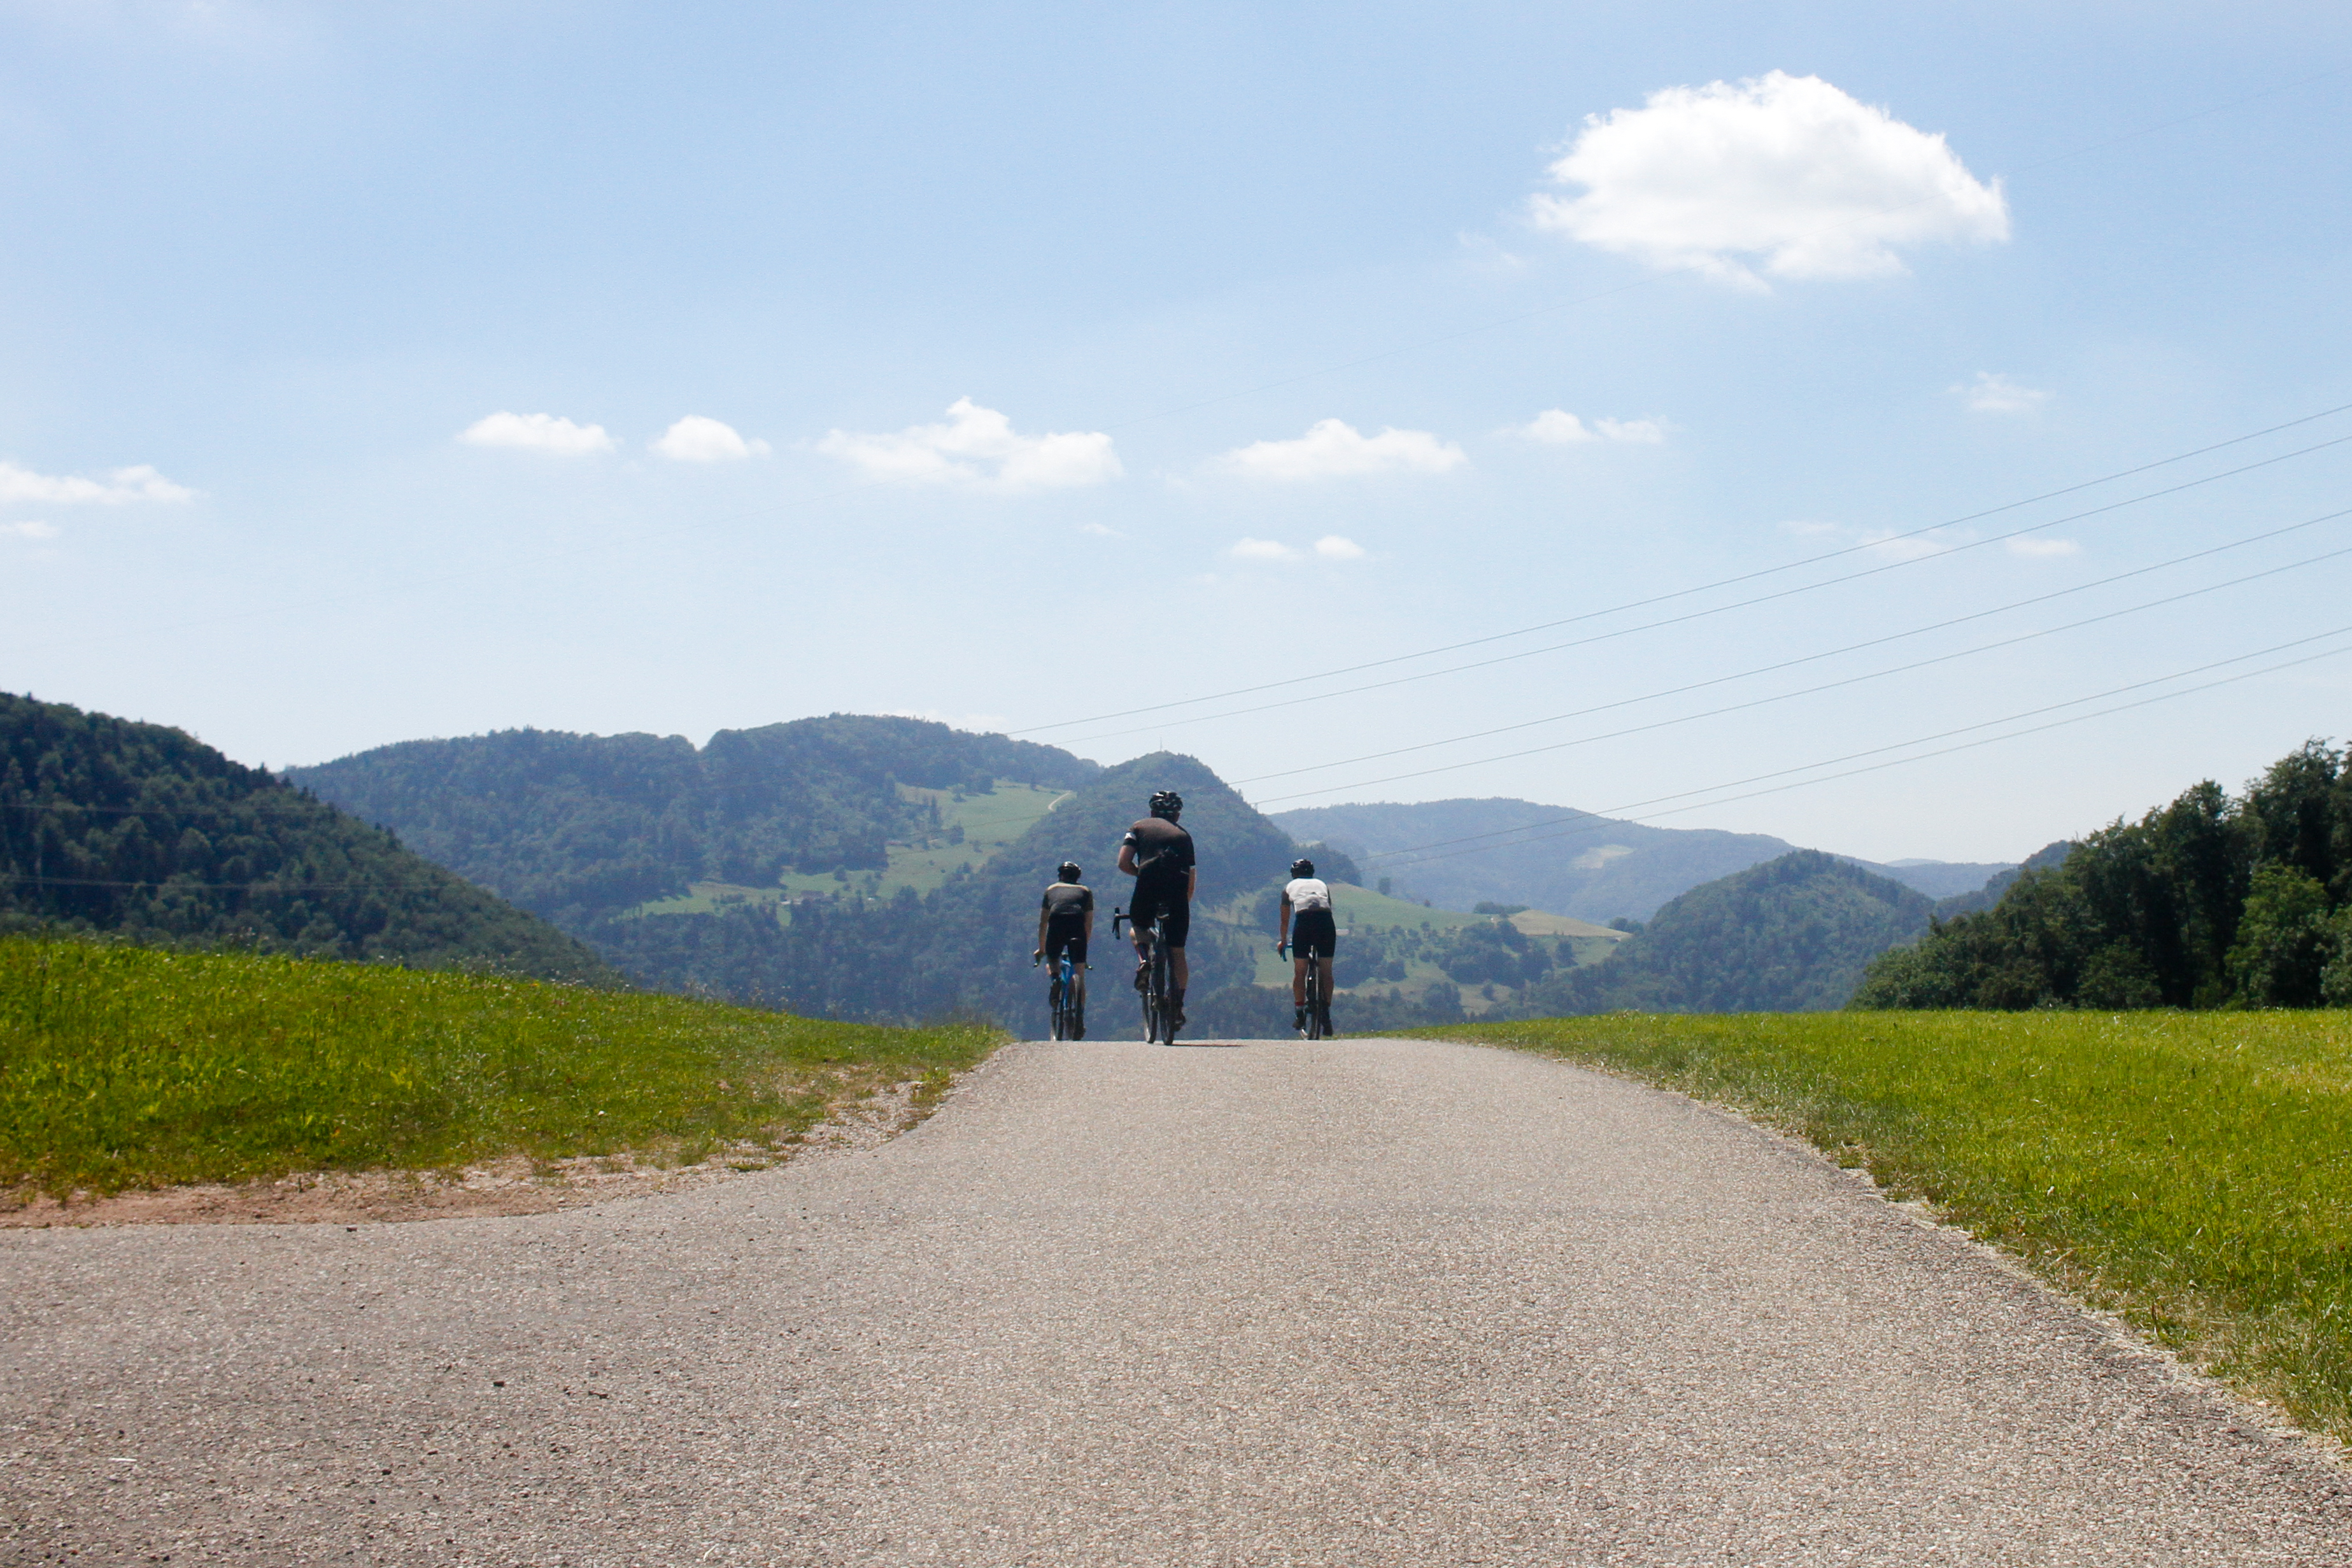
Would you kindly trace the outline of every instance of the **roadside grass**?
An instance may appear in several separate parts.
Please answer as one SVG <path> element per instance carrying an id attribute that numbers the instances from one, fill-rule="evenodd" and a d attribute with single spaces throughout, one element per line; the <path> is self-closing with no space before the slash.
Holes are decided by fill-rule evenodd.
<path id="1" fill-rule="evenodd" d="M 2305 1426 L 2352 1441 L 2352 1012 L 2343 1010 L 2242 1013 L 1859 1013 L 1720 1016 L 1631 1015 L 1452 1026 L 1414 1033 L 1543 1051 L 1735 1108 L 1809 1140 L 1845 1166 L 1864 1167 L 1896 1197 L 1916 1197 L 2245 1392 L 2278 1404 Z"/>
<path id="2" fill-rule="evenodd" d="M 825 1022 L 690 999 L 373 966 L 0 938 L 0 1186 L 63 1197 L 189 1183 L 252 1181 L 301 1171 L 450 1168 L 510 1155 L 539 1160 L 627 1154 L 662 1163 L 695 1163 L 725 1147 L 776 1147 L 822 1119 L 830 1106 L 914 1081 L 920 1111 L 936 1102 L 952 1073 L 978 1062 L 1002 1037 L 982 1026 L 906 1029 Z"/>

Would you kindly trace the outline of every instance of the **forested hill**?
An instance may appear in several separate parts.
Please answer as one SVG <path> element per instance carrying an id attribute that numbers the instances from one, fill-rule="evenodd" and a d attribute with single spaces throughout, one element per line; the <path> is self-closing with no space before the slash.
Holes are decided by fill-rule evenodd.
<path id="1" fill-rule="evenodd" d="M 2315 740 L 2279 760 L 2236 796 L 2206 780 L 2135 822 L 2118 821 L 2068 848 L 2062 861 L 2021 873 L 1990 907 L 1941 923 L 1915 946 L 1889 953 L 1874 964 L 1854 1005 L 1885 1008 L 2086 1009 L 2352 1006 L 2352 768 L 2345 754 Z"/>
<path id="2" fill-rule="evenodd" d="M 397 744 L 287 773 L 287 778 L 369 820 L 390 825 L 422 853 L 574 931 L 646 902 L 679 894 L 698 880 L 771 889 L 785 873 L 856 872 L 885 867 L 889 841 L 922 831 L 931 807 L 909 789 L 989 792 L 998 779 L 1066 790 L 1096 776 L 1097 765 L 1055 748 L 908 718 L 837 715 L 717 734 L 699 750 L 683 737 L 636 734 L 604 737 L 530 730 Z"/>
<path id="3" fill-rule="evenodd" d="M 1096 992 L 1102 1029 L 1126 1030 L 1134 1019 L 1117 981 L 1125 971 L 1108 930 L 1113 907 L 1124 904 L 1132 882 L 1114 869 L 1119 838 L 1158 789 L 1174 789 L 1186 799 L 1183 819 L 1199 852 L 1199 899 L 1188 950 L 1196 996 L 1251 979 L 1254 946 L 1271 942 L 1273 927 L 1265 905 L 1299 847 L 1193 758 L 1161 752 L 1099 771 L 995 856 L 925 894 L 908 886 L 881 900 L 843 895 L 800 900 L 781 919 L 769 904 L 748 904 L 709 915 L 657 915 L 595 923 L 586 933 L 624 968 L 667 986 L 828 1017 L 917 1019 L 968 1012 L 1032 1028 L 1042 1021 L 1044 980 L 1030 963 L 1040 895 L 1063 859 L 1076 860 L 1097 899 L 1095 957 L 1105 977 Z M 1249 924 L 1224 925 L 1220 912 Z"/>
<path id="4" fill-rule="evenodd" d="M 181 731 L 0 694 L 0 929 L 107 933 L 150 946 L 220 946 L 609 984 L 620 977 L 575 940 L 402 846 L 390 833 L 362 822 L 260 770 L 241 766 Z"/>
<path id="5" fill-rule="evenodd" d="M 1927 927 L 1932 902 L 1913 889 L 1820 852 L 1798 851 L 1685 893 L 1666 904 L 1648 924 L 1600 964 L 1570 972 L 1529 998 L 1530 1011 L 1586 1014 L 1620 1010 L 1706 1012 L 1823 1010 L 1845 1005 L 1871 958 Z"/>
<path id="6" fill-rule="evenodd" d="M 1521 904 L 1602 924 L 1622 917 L 1644 921 L 1669 899 L 1700 885 L 1786 854 L 1796 847 L 1777 837 L 1707 830 L 1661 828 L 1526 800 L 1498 798 L 1404 803 L 1361 803 L 1307 808 L 1276 813 L 1274 820 L 1299 839 L 1322 839 L 1351 852 L 1371 877 L 1390 876 L 1398 894 L 1465 912 L 1485 902 Z M 1854 861 L 1864 869 L 1937 898 L 1967 894 L 2006 865 L 1924 862 L 1892 866 Z M 1391 863 L 1381 857 L 1423 845 L 1447 845 L 1454 851 L 1423 860 L 1400 852 Z M 1480 850 L 1481 838 L 1503 846 Z"/>

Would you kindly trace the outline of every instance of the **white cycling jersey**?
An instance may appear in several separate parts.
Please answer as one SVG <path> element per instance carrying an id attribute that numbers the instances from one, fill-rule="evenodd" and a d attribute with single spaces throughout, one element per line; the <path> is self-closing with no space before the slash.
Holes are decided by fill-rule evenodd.
<path id="1" fill-rule="evenodd" d="M 1284 893 L 1295 912 L 1328 911 L 1333 907 L 1332 899 L 1327 883 L 1319 878 L 1297 878 L 1286 883 Z"/>

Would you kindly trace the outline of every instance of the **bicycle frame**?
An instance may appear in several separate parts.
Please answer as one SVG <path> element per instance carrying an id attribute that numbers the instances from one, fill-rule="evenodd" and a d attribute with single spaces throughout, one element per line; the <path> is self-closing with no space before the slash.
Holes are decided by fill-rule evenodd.
<path id="1" fill-rule="evenodd" d="M 1171 958 L 1163 926 L 1164 915 L 1157 915 L 1150 927 L 1136 926 L 1145 934 L 1145 984 L 1142 999 L 1145 1043 L 1172 1044 L 1177 1027 Z M 1114 941 L 1118 939 L 1121 924 L 1137 924 L 1121 910 L 1115 909 L 1112 925 Z"/>

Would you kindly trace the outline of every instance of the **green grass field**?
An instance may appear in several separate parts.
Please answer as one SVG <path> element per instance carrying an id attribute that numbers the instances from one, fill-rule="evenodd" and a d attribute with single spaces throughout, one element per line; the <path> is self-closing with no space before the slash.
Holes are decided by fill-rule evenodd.
<path id="1" fill-rule="evenodd" d="M 1838 1013 L 1718 1017 L 1645 1015 L 1466 1025 L 1423 1033 L 1549 1052 L 1734 1107 L 1808 1139 L 1846 1166 L 1863 1166 L 1896 1196 L 1923 1197 L 1949 1220 L 2012 1252 L 2246 1391 L 2278 1403 L 2304 1423 L 2352 1440 L 2352 1012 L 2251 1013 Z"/>
<path id="2" fill-rule="evenodd" d="M 823 1022 L 688 999 L 369 966 L 0 938 L 0 1185 L 64 1196 L 184 1183 L 265 1179 L 298 1171 L 446 1168 L 511 1154 L 540 1159 L 622 1154 L 690 1164 L 726 1145 L 773 1146 L 820 1120 L 828 1105 L 909 1081 L 937 1083 L 982 1059 L 1000 1037 L 979 1027 L 909 1030 Z"/>

